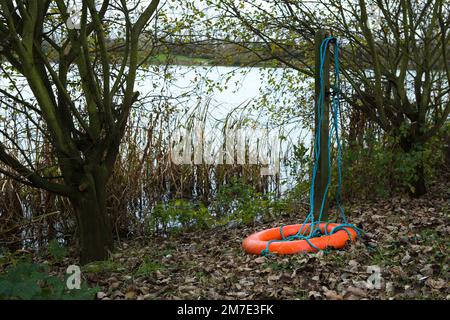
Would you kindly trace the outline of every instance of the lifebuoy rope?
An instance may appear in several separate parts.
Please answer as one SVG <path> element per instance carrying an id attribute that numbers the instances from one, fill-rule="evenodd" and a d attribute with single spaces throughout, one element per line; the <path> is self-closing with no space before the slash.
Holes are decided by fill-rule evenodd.
<path id="1" fill-rule="evenodd" d="M 271 240 L 267 241 L 266 247 L 260 254 L 265 255 L 270 254 L 269 245 L 274 242 L 282 242 L 300 240 L 305 240 L 311 247 L 317 251 L 321 250 L 311 242 L 311 238 L 320 237 L 326 235 L 331 235 L 343 229 L 347 233 L 350 240 L 352 239 L 351 235 L 347 228 L 353 229 L 359 237 L 364 232 L 352 224 L 348 223 L 348 221 L 341 203 L 342 182 L 341 159 L 342 153 L 339 132 L 340 96 L 340 77 L 339 54 L 339 40 L 333 36 L 329 36 L 322 41 L 320 49 L 320 90 L 316 105 L 317 111 L 317 124 L 315 132 L 314 147 L 314 153 L 315 157 L 310 188 L 310 209 L 309 213 L 296 234 L 286 237 L 283 232 L 283 226 L 280 226 L 280 231 L 281 239 Z M 331 131 L 328 137 L 327 148 L 331 150 L 331 136 L 335 135 L 337 147 L 337 160 L 338 182 L 336 200 L 339 213 L 343 223 L 335 227 L 329 232 L 327 228 L 330 222 L 326 221 L 325 228 L 321 229 L 322 218 L 326 200 L 331 181 L 331 153 L 328 151 L 328 174 L 327 183 L 322 198 L 321 207 L 317 221 L 314 216 L 314 193 L 315 181 L 319 164 L 319 158 L 321 147 L 321 128 L 323 121 L 325 92 L 324 73 L 324 65 L 328 47 L 331 42 L 334 42 L 334 84 L 331 86 L 333 91 L 331 92 L 332 104 L 332 124 Z"/>

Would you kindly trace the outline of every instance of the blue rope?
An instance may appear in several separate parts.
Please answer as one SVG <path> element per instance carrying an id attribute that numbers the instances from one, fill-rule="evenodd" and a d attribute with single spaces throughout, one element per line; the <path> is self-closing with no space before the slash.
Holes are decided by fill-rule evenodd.
<path id="1" fill-rule="evenodd" d="M 285 237 L 283 230 L 283 226 L 280 226 L 280 231 L 281 239 L 272 240 L 268 241 L 266 247 L 260 254 L 267 255 L 271 254 L 269 248 L 270 244 L 276 242 L 282 242 L 298 240 L 305 240 L 315 251 L 321 251 L 309 239 L 326 235 L 331 235 L 341 230 L 346 231 L 351 241 L 351 235 L 347 228 L 353 229 L 359 237 L 364 232 L 355 226 L 348 223 L 343 207 L 341 205 L 342 181 L 342 173 L 341 169 L 342 153 L 339 135 L 340 93 L 339 41 L 330 35 L 322 41 L 320 48 L 320 89 L 316 107 L 317 109 L 317 123 L 314 142 L 314 162 L 309 194 L 310 210 L 307 216 L 296 234 Z M 331 153 L 328 151 L 328 171 L 329 173 L 321 204 L 319 215 L 317 221 L 314 216 L 314 195 L 315 181 L 319 165 L 319 157 L 321 149 L 321 128 L 323 120 L 324 110 L 325 89 L 324 76 L 324 69 L 325 59 L 330 41 L 335 41 L 334 48 L 334 81 L 332 97 L 332 123 L 331 130 L 326 147 L 331 150 L 331 138 L 334 134 L 337 146 L 337 161 L 338 183 L 336 199 L 339 214 L 343 223 L 335 227 L 329 232 L 327 230 L 330 222 L 326 221 L 323 232 L 319 226 L 322 222 L 323 213 L 331 181 Z M 309 233 L 307 234 L 307 226 L 309 223 Z"/>

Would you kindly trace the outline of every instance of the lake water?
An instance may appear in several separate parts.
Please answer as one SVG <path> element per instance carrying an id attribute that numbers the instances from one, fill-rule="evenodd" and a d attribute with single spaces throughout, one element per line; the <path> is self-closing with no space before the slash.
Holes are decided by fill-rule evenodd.
<path id="1" fill-rule="evenodd" d="M 140 117 L 140 125 L 145 129 L 145 118 L 155 112 L 155 106 L 161 105 L 161 101 L 178 110 L 170 116 L 178 117 L 178 122 L 186 120 L 186 115 L 197 113 L 201 110 L 206 114 L 205 135 L 216 137 L 221 134 L 221 126 L 230 114 L 238 120 L 259 131 L 266 129 L 267 135 L 274 141 L 278 139 L 281 158 L 290 157 L 291 146 L 301 140 L 309 149 L 311 138 L 311 129 L 302 127 L 300 119 L 300 113 L 296 115 L 296 109 L 305 109 L 305 101 L 311 98 L 311 80 L 303 80 L 301 85 L 296 84 L 296 91 L 286 85 L 285 80 L 302 79 L 295 70 L 286 69 L 251 68 L 196 66 L 151 66 L 147 73 L 140 72 L 134 88 L 139 91 L 143 102 L 138 112 L 132 114 L 136 117 Z M 291 181 L 291 174 L 283 162 L 279 168 L 282 180 Z M 25 87 L 20 92 L 24 99 L 31 103 L 35 103 L 29 88 Z M 0 84 L 4 88 L 10 87 L 10 80 L 2 78 Z M 20 78 L 15 78 L 17 85 L 21 86 L 25 81 Z M 268 156 L 266 160 L 272 164 L 275 159 Z M 256 131 L 246 131 L 245 135 L 252 135 Z M 220 142 L 220 138 L 210 143 L 212 144 Z M 303 99 L 303 105 L 296 101 Z M 0 114 L 5 112 L 0 106 Z M 276 89 L 277 83 L 281 85 Z M 311 105 L 309 111 L 313 110 Z M 254 137 L 250 136 L 249 141 Z"/>
<path id="2" fill-rule="evenodd" d="M 312 80 L 304 79 L 300 85 L 296 84 L 296 90 L 288 91 L 289 83 L 285 80 L 302 79 L 298 72 L 291 69 L 216 67 L 199 67 L 171 66 L 166 70 L 169 75 L 170 81 L 161 76 L 161 72 L 149 73 L 137 81 L 136 86 L 143 96 L 149 94 L 153 100 L 156 92 L 180 106 L 180 110 L 202 110 L 208 105 L 205 135 L 217 137 L 222 134 L 222 123 L 233 113 L 233 118 L 243 120 L 259 132 L 251 131 L 245 132 L 250 144 L 262 135 L 262 130 L 266 129 L 268 140 L 272 145 L 268 148 L 274 150 L 273 143 L 278 142 L 279 153 L 281 164 L 278 168 L 280 173 L 280 178 L 287 182 L 284 188 L 289 189 L 293 181 L 292 173 L 282 160 L 291 157 L 292 145 L 302 141 L 308 149 L 311 144 L 311 129 L 303 126 L 304 122 L 298 109 L 305 109 L 305 103 L 312 98 L 311 84 Z M 273 172 L 276 160 L 273 153 L 269 152 L 265 160 L 271 168 L 268 173 Z M 210 144 L 218 146 L 223 140 L 217 139 Z M 308 111 L 303 110 L 303 114 L 314 110 L 311 104 Z M 281 86 L 274 90 L 274 83 Z"/>

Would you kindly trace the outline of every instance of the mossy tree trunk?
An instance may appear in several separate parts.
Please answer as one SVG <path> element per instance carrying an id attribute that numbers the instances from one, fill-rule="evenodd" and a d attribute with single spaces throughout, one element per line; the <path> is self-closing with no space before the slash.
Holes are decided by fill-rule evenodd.
<path id="1" fill-rule="evenodd" d="M 410 157 L 414 159 L 413 166 L 413 170 L 414 174 L 413 178 L 411 182 L 412 189 L 409 190 L 411 195 L 416 198 L 420 197 L 426 194 L 427 190 L 425 172 L 424 163 L 422 157 L 417 157 L 417 153 L 424 148 L 423 144 L 417 136 L 412 136 L 401 139 L 400 144 L 402 151 Z"/>
<path id="2" fill-rule="evenodd" d="M 75 210 L 78 228 L 78 235 L 80 251 L 80 260 L 82 264 L 94 261 L 104 260 L 108 258 L 108 253 L 113 249 L 113 244 L 111 224 L 106 205 L 106 186 L 108 177 L 106 169 L 99 167 L 94 167 L 93 170 L 86 171 L 79 191 L 70 196 L 70 201 Z"/>

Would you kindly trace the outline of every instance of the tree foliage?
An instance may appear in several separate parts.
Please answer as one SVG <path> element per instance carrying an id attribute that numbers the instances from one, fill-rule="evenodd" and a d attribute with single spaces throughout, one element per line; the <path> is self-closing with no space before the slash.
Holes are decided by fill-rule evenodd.
<path id="1" fill-rule="evenodd" d="M 389 135 L 399 138 L 399 144 L 406 153 L 420 151 L 428 140 L 437 134 L 447 121 L 450 111 L 450 60 L 447 52 L 450 45 L 450 5 L 444 1 L 418 0 L 413 1 L 395 0 L 379 0 L 369 3 L 364 0 L 324 0 L 311 2 L 286 0 L 276 1 L 213 1 L 209 0 L 203 2 L 210 12 L 218 13 L 214 18 L 208 17 L 218 29 L 228 31 L 218 34 L 198 27 L 197 37 L 211 37 L 216 41 L 237 44 L 263 61 L 274 59 L 285 65 L 311 77 L 314 73 L 314 64 L 312 60 L 314 34 L 321 29 L 325 29 L 341 40 L 341 68 L 346 84 L 342 94 L 348 105 L 361 112 Z M 419 159 L 415 167 L 416 175 L 414 194 L 420 195 L 426 192 L 423 170 L 423 161 Z"/>

